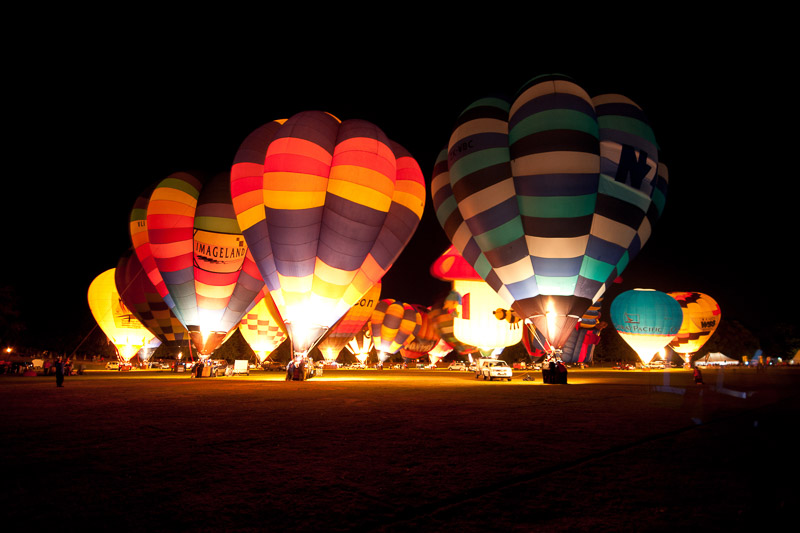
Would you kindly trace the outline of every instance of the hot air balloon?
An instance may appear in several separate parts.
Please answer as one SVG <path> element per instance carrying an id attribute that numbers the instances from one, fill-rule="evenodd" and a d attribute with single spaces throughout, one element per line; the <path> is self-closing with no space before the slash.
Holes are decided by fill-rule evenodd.
<path id="1" fill-rule="evenodd" d="M 523 325 L 507 308 L 507 304 L 475 271 L 458 252 L 454 246 L 450 246 L 431 266 L 431 274 L 436 278 L 452 282 L 453 291 L 459 295 L 458 311 L 453 318 L 454 336 L 463 343 L 476 346 L 486 356 L 499 353 L 503 348 L 516 344 L 521 341 Z"/>
<path id="2" fill-rule="evenodd" d="M 371 333 L 371 325 L 368 321 L 361 330 L 356 335 L 351 338 L 346 347 L 356 358 L 360 363 L 364 364 L 374 346 Z"/>
<path id="3" fill-rule="evenodd" d="M 601 315 L 600 310 L 603 297 L 593 304 L 583 315 L 563 344 L 559 357 L 563 362 L 573 364 L 592 362 L 594 349 L 599 342 L 601 333 L 607 324 L 599 320 Z M 550 347 L 542 346 L 543 339 L 537 333 L 534 327 L 526 329 L 523 334 L 523 344 L 531 357 L 540 357 L 551 351 Z"/>
<path id="4" fill-rule="evenodd" d="M 115 281 L 117 290 L 126 306 L 141 323 L 164 345 L 170 347 L 178 347 L 186 343 L 189 337 L 188 332 L 161 297 L 150 279 L 146 274 L 136 254 L 131 249 L 120 258 L 115 271 Z"/>
<path id="5" fill-rule="evenodd" d="M 127 362 L 154 337 L 126 306 L 117 291 L 115 279 L 115 267 L 103 272 L 92 281 L 89 287 L 87 296 L 90 309 L 94 318 L 101 329 L 116 348 L 120 359 Z"/>
<path id="6" fill-rule="evenodd" d="M 441 338 L 429 313 L 429 310 L 420 306 L 411 305 L 418 311 L 420 318 L 420 325 L 412 340 L 401 347 L 400 352 L 403 357 L 407 359 L 418 359 L 428 354 L 437 344 Z"/>
<path id="7" fill-rule="evenodd" d="M 131 236 L 136 253 L 154 285 L 166 293 L 164 300 L 189 332 L 191 341 L 201 358 L 208 357 L 234 330 L 247 310 L 255 304 L 264 286 L 263 281 L 249 254 L 246 243 L 240 232 L 231 201 L 228 175 L 222 173 L 205 183 L 187 173 L 180 172 L 171 175 L 157 184 L 147 200 L 145 208 L 140 198 L 131 215 Z M 143 222 L 141 216 L 142 208 L 147 215 Z"/>
<path id="8" fill-rule="evenodd" d="M 460 294 L 452 290 L 444 299 L 434 304 L 430 309 L 429 314 L 434 323 L 434 326 L 444 342 L 461 355 L 468 355 L 479 352 L 477 347 L 463 343 L 454 336 L 454 320 L 461 302 Z"/>
<path id="9" fill-rule="evenodd" d="M 337 321 L 377 283 L 394 262 L 418 226 L 425 203 L 425 184 L 419 165 L 401 146 L 390 140 L 377 126 L 362 120 L 340 120 L 325 112 L 305 111 L 284 120 L 266 124 L 249 135 L 240 146 L 231 169 L 230 187 L 239 224 L 265 282 L 286 324 L 295 354 L 304 356 Z"/>
<path id="10" fill-rule="evenodd" d="M 420 313 L 412 305 L 391 299 L 383 299 L 376 306 L 370 319 L 371 334 L 376 351 L 381 362 L 385 361 L 390 356 L 396 353 L 403 347 L 413 341 L 421 326 L 422 320 Z"/>
<path id="11" fill-rule="evenodd" d="M 675 338 L 670 343 L 670 348 L 680 355 L 687 361 L 700 349 L 715 331 L 721 319 L 720 307 L 714 299 L 705 294 L 697 292 L 672 292 L 667 293 L 680 304 L 683 315 L 682 324 Z"/>
<path id="12" fill-rule="evenodd" d="M 335 361 L 342 349 L 360 332 L 364 329 L 380 299 L 381 283 L 379 282 L 370 289 L 327 333 L 317 346 L 326 361 Z"/>
<path id="13" fill-rule="evenodd" d="M 264 363 L 269 355 L 285 341 L 287 337 L 285 326 L 270 296 L 264 290 L 264 296 L 257 302 L 255 306 L 246 313 L 239 324 L 238 328 L 243 337 L 258 358 L 260 363 Z"/>
<path id="14" fill-rule="evenodd" d="M 607 285 L 619 275 L 646 242 L 663 208 L 667 184 L 667 168 L 659 161 L 658 146 L 641 109 L 629 99 L 615 94 L 592 98 L 566 75 L 536 77 L 523 86 L 512 104 L 497 98 L 482 99 L 467 108 L 459 118 L 447 146 L 437 158 L 431 192 L 438 219 L 455 248 L 520 317 L 532 323 L 551 347 L 559 350 L 584 311 L 605 292 Z"/>
<path id="15" fill-rule="evenodd" d="M 680 329 L 683 318 L 681 307 L 675 299 L 660 291 L 649 289 L 633 289 L 620 294 L 612 301 L 610 309 L 611 320 L 620 335 L 636 352 L 644 364 L 649 364 L 655 355 L 672 341 Z"/>

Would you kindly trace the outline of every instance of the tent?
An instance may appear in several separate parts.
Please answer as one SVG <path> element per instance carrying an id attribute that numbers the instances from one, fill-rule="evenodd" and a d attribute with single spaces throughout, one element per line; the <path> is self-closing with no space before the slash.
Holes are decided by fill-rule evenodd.
<path id="1" fill-rule="evenodd" d="M 740 364 L 740 361 L 732 358 L 730 358 L 721 353 L 717 352 L 713 352 L 706 355 L 694 361 L 694 363 L 702 366 L 707 365 L 736 365 Z"/>

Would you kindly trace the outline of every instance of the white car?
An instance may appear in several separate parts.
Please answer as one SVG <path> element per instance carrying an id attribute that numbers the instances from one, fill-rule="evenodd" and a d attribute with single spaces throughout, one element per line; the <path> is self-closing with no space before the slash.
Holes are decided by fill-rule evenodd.
<path id="1" fill-rule="evenodd" d="M 119 370 L 120 366 L 119 362 L 117 361 L 109 361 L 106 365 L 105 369 L 110 370 Z"/>
<path id="2" fill-rule="evenodd" d="M 465 363 L 461 362 L 453 362 L 448 366 L 448 370 L 465 371 L 467 370 L 467 367 Z"/>
<path id="3" fill-rule="evenodd" d="M 511 382 L 512 376 L 512 369 L 505 361 L 497 359 L 479 359 L 476 374 L 476 379 L 483 378 L 484 380 L 505 379 Z"/>

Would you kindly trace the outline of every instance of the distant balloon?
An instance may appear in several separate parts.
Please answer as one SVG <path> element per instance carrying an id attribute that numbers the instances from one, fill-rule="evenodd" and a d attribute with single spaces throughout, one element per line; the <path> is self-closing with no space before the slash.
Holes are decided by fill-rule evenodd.
<path id="1" fill-rule="evenodd" d="M 428 354 L 437 344 L 441 338 L 429 313 L 429 310 L 418 306 L 412 306 L 417 309 L 421 320 L 420 326 L 412 341 L 405 344 L 400 350 L 402 357 L 410 359 L 417 359 Z"/>
<path id="2" fill-rule="evenodd" d="M 385 361 L 389 356 L 396 353 L 403 347 L 411 343 L 421 328 L 422 318 L 419 312 L 409 304 L 390 299 L 383 299 L 377 305 L 370 319 L 371 334 L 375 348 L 381 361 Z"/>
<path id="3" fill-rule="evenodd" d="M 87 296 L 90 309 L 93 316 L 101 329 L 116 348 L 119 356 L 123 361 L 127 362 L 149 342 L 154 336 L 133 314 L 125 305 L 116 288 L 115 275 L 115 267 L 103 272 L 92 281 L 89 287 Z"/>
<path id="4" fill-rule="evenodd" d="M 400 146 L 389 139 L 377 126 L 362 120 L 341 121 L 328 113 L 306 110 L 286 120 L 272 122 L 257 129 L 244 140 L 237 153 L 231 171 L 230 185 L 237 218 L 263 278 L 286 324 L 295 353 L 306 354 L 331 327 L 377 283 L 391 266 L 411 238 L 421 219 L 425 200 L 424 178 L 415 160 Z"/>
<path id="5" fill-rule="evenodd" d="M 683 320 L 679 331 L 670 344 L 671 348 L 686 360 L 699 350 L 713 334 L 717 328 L 721 319 L 721 310 L 716 301 L 708 295 L 697 292 L 672 292 L 667 293 L 680 304 L 683 314 Z"/>
<path id="6" fill-rule="evenodd" d="M 523 86 L 513 104 L 496 98 L 480 99 L 463 112 L 435 166 L 431 192 L 438 220 L 458 251 L 519 316 L 532 322 L 554 349 L 560 348 L 585 310 L 599 298 L 645 244 L 664 205 L 667 186 L 667 169 L 659 160 L 657 143 L 640 107 L 620 95 L 603 95 L 593 99 L 567 76 L 551 75 L 532 79 Z"/>
<path id="7" fill-rule="evenodd" d="M 146 203 L 139 199 L 131 216 L 131 236 L 137 254 L 154 285 L 166 291 L 165 301 L 189 332 L 192 343 L 201 357 L 208 357 L 234 331 L 245 312 L 254 305 L 264 285 L 239 229 L 231 201 L 228 176 L 220 174 L 205 184 L 188 173 L 174 173 L 155 186 Z M 141 218 L 142 208 L 146 213 L 146 219 Z"/>
<path id="8" fill-rule="evenodd" d="M 363 327 L 353 338 L 351 338 L 346 347 L 356 358 L 360 363 L 365 363 L 370 353 L 374 346 L 371 333 L 371 326 L 368 321 Z"/>
<path id="9" fill-rule="evenodd" d="M 429 314 L 437 331 L 444 342 L 461 355 L 467 355 L 478 352 L 478 348 L 474 346 L 463 343 L 455 337 L 454 330 L 455 328 L 454 323 L 455 317 L 458 311 L 458 307 L 461 303 L 461 299 L 458 293 L 451 291 L 445 299 L 432 305 Z"/>
<path id="10" fill-rule="evenodd" d="M 335 361 L 339 354 L 358 333 L 362 331 L 372 315 L 373 311 L 380 300 L 381 285 L 380 281 L 370 289 L 327 333 L 317 346 L 326 361 Z"/>
<path id="11" fill-rule="evenodd" d="M 120 258 L 115 271 L 115 281 L 118 292 L 125 305 L 142 324 L 164 345 L 170 347 L 178 347 L 187 342 L 189 338 L 188 332 L 159 294 L 157 290 L 145 272 L 136 254 L 131 249 Z"/>
<path id="12" fill-rule="evenodd" d="M 643 363 L 649 364 L 656 354 L 672 341 L 680 329 L 683 318 L 680 306 L 676 300 L 663 292 L 649 289 L 634 289 L 622 293 L 615 298 L 611 304 L 610 310 L 611 320 L 622 338 L 635 350 Z"/>
<path id="13" fill-rule="evenodd" d="M 279 347 L 287 338 L 287 332 L 280 316 L 271 298 L 265 291 L 264 297 L 259 300 L 254 307 L 247 312 L 240 322 L 238 328 L 244 339 L 256 355 L 262 364 L 273 351 Z"/>

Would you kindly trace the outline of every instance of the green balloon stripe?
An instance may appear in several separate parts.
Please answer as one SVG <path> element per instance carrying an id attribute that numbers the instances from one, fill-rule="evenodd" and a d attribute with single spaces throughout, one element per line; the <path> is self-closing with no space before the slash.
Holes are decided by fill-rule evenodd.
<path id="1" fill-rule="evenodd" d="M 580 131 L 599 138 L 599 129 L 595 118 L 578 111 L 563 109 L 554 109 L 547 111 L 543 111 L 524 118 L 509 131 L 509 145 L 513 144 L 526 136 L 547 131 L 564 129 Z"/>
<path id="2" fill-rule="evenodd" d="M 590 215 L 594 212 L 597 197 L 596 193 L 578 196 L 561 196 L 547 197 L 519 196 L 518 201 L 520 212 L 523 216 L 527 216 L 541 218 L 572 218 Z"/>

